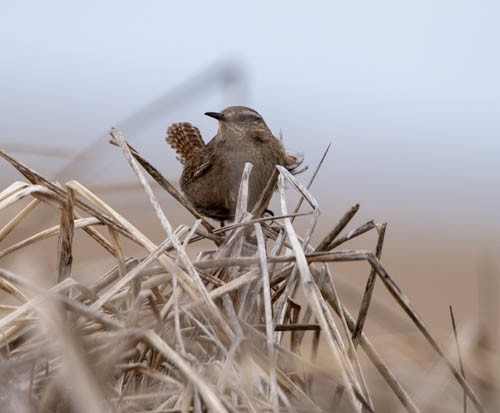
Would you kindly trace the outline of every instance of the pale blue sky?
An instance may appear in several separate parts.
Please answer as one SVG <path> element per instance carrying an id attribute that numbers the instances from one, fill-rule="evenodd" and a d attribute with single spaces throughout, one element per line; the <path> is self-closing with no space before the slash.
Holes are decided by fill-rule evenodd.
<path id="1" fill-rule="evenodd" d="M 453 226 L 458 233 L 463 223 L 483 217 L 484 228 L 492 219 L 498 229 L 498 191 L 500 143 L 500 59 L 498 54 L 500 5 L 495 1 L 425 1 L 249 2 L 213 1 L 208 2 L 128 1 L 80 1 L 2 2 L 0 16 L 0 142 L 42 143 L 72 149 L 76 152 L 103 134 L 109 127 L 219 61 L 231 61 L 242 68 L 247 84 L 239 103 L 214 88 L 158 118 L 147 129 L 142 124 L 128 130 L 132 142 L 157 162 L 168 159 L 167 173 L 174 178 L 180 171 L 163 140 L 164 129 L 173 121 L 188 120 L 199 125 L 207 138 L 214 134 L 216 125 L 201 114 L 208 110 L 217 110 L 228 104 L 246 104 L 260 111 L 276 134 L 281 128 L 289 148 L 303 153 L 313 166 L 329 141 L 335 147 L 317 183 L 346 205 L 361 200 L 382 219 L 389 219 L 406 208 L 421 219 L 432 216 L 428 225 Z M 115 151 L 103 142 L 103 160 Z M 74 179 L 87 180 L 76 170 Z"/>

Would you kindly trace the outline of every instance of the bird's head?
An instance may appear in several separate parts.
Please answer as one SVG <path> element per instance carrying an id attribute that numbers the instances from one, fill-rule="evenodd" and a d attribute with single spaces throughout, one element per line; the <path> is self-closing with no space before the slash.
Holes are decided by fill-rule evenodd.
<path id="1" fill-rule="evenodd" d="M 219 121 L 219 131 L 223 133 L 229 133 L 236 136 L 261 138 L 265 136 L 272 136 L 272 134 L 265 122 L 259 113 L 250 108 L 242 106 L 232 106 L 225 109 L 221 112 L 206 112 L 205 115 L 215 118 Z"/>

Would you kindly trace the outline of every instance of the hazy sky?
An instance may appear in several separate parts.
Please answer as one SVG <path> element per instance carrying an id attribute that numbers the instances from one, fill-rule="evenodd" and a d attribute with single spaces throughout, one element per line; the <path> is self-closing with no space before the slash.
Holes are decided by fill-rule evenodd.
<path id="1" fill-rule="evenodd" d="M 189 121 L 199 126 L 207 139 L 215 134 L 217 122 L 202 115 L 232 104 L 246 104 L 260 111 L 276 135 L 281 129 L 288 149 L 305 154 L 306 163 L 313 168 L 328 142 L 334 146 L 312 190 L 324 211 L 316 233 L 323 236 L 349 207 L 359 201 L 362 207 L 351 227 L 372 218 L 389 224 L 382 260 L 425 319 L 449 331 L 448 304 L 454 304 L 460 322 L 477 317 L 478 299 L 476 274 L 480 258 L 488 253 L 500 263 L 500 200 L 499 191 L 500 169 L 500 1 L 421 0 L 417 1 L 198 1 L 2 1 L 0 10 L 0 148 L 21 143 L 68 150 L 72 154 L 57 158 L 43 158 L 19 152 L 13 154 L 49 176 L 69 162 L 72 166 L 64 179 L 76 179 L 87 185 L 109 179 L 137 182 L 118 150 L 107 143 L 106 133 L 113 124 L 122 127 L 127 138 L 172 180 L 180 176 L 180 165 L 164 141 L 166 127 L 174 121 Z M 217 68 L 236 70 L 239 81 L 230 91 L 221 87 L 220 78 L 206 75 Z M 128 207 L 127 215 L 148 216 L 133 203 L 140 197 L 139 191 L 122 194 L 121 208 Z M 169 93 L 183 84 L 194 93 L 191 99 L 181 99 L 179 94 L 168 104 Z M 2 186 L 20 176 L 0 161 Z M 76 167 L 72 157 L 93 143 L 91 154 Z M 341 272 L 341 279 L 363 288 L 364 280 Z M 359 241 L 360 248 L 373 248 L 374 234 Z M 167 197 L 162 205 L 169 215 L 177 205 Z M 112 194 L 104 193 L 107 202 Z"/>
<path id="2" fill-rule="evenodd" d="M 493 1 L 428 1 L 248 2 L 212 1 L 208 2 L 118 1 L 53 2 L 3 2 L 0 14 L 0 89 L 2 94 L 0 116 L 0 142 L 36 143 L 78 151 L 104 133 L 109 127 L 217 62 L 228 61 L 240 67 L 245 80 L 244 91 L 238 95 L 243 102 L 233 102 L 216 87 L 160 117 L 136 142 L 159 159 L 169 156 L 169 175 L 180 173 L 172 155 L 164 145 L 163 132 L 172 121 L 187 120 L 197 123 L 208 138 L 215 133 L 215 123 L 202 116 L 203 111 L 220 109 L 227 104 L 248 104 L 260 111 L 276 134 L 281 129 L 290 149 L 302 152 L 313 166 L 327 143 L 332 141 L 334 149 L 317 184 L 335 186 L 330 193 L 347 202 L 361 200 L 377 212 L 406 209 L 431 220 L 429 224 L 455 225 L 458 232 L 462 225 L 498 223 L 498 190 L 500 143 L 500 59 L 498 54 L 500 3 Z M 103 143 L 103 151 L 114 151 Z"/>

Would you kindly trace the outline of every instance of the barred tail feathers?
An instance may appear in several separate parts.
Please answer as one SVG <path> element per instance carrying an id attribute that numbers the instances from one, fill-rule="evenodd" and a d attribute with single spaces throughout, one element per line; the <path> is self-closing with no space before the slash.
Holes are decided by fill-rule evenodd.
<path id="1" fill-rule="evenodd" d="M 205 144 L 201 136 L 200 130 L 188 122 L 183 122 L 181 123 L 175 123 L 170 126 L 167 131 L 166 141 L 176 152 L 179 156 L 181 162 L 184 164 L 196 153 L 205 146 Z"/>

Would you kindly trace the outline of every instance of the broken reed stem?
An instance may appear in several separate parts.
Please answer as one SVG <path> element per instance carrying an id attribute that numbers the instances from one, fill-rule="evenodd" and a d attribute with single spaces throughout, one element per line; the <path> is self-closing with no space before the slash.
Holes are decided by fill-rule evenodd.
<path id="1" fill-rule="evenodd" d="M 74 232 L 74 192 L 70 189 L 66 189 L 67 196 L 61 207 L 61 215 L 59 236 L 58 249 L 59 253 L 58 264 L 58 277 L 57 282 L 59 283 L 66 278 L 71 277 L 71 268 L 73 259 L 72 250 L 72 244 Z"/>
<path id="2" fill-rule="evenodd" d="M 454 308 L 450 305 L 449 307 L 450 315 L 455 342 L 457 348 L 457 352 L 459 361 L 460 370 L 463 377 L 466 378 L 464 368 L 461 350 L 458 338 L 455 320 L 453 309 Z M 467 411 L 467 394 L 464 389 L 463 398 L 463 409 L 464 413 L 468 412 Z"/>
<path id="3" fill-rule="evenodd" d="M 260 267 L 262 275 L 262 282 L 263 287 L 262 291 L 264 303 L 266 327 L 267 349 L 271 364 L 270 377 L 270 396 L 274 412 L 279 412 L 279 405 L 277 392 L 277 388 L 275 364 L 275 359 L 273 337 L 274 328 L 273 330 L 272 314 L 271 293 L 270 284 L 266 258 L 265 242 L 261 227 L 258 223 L 254 223 L 254 227 L 257 240 L 258 249 L 258 253 L 260 260 Z"/>
<path id="4" fill-rule="evenodd" d="M 364 326 L 372 296 L 375 285 L 376 277 L 376 271 L 372 266 L 370 272 L 366 285 L 357 319 L 356 324 L 352 333 L 352 340 L 355 347 L 359 344 L 359 339 Z M 385 223 L 376 229 L 378 229 L 378 236 L 376 248 L 376 256 L 380 261 L 387 224 Z"/>
<path id="5" fill-rule="evenodd" d="M 340 238 L 334 240 L 327 246 L 326 250 L 331 250 L 340 245 L 354 238 L 375 228 L 376 226 L 375 222 L 371 219 L 370 221 L 351 231 L 344 236 Z"/>
<path id="6" fill-rule="evenodd" d="M 341 232 L 351 220 L 360 208 L 360 204 L 356 204 L 348 211 L 347 211 L 337 224 L 325 237 L 319 244 L 316 249 L 317 252 L 325 251 L 329 249 L 328 247 L 335 239 Z"/>

